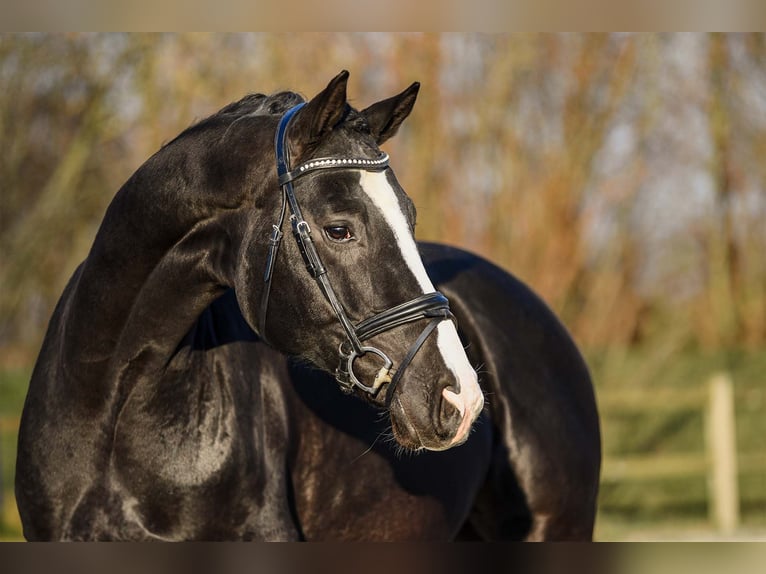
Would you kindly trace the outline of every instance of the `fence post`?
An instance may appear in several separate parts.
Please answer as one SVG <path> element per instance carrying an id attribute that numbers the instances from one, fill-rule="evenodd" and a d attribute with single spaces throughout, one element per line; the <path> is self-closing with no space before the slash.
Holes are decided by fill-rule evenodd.
<path id="1" fill-rule="evenodd" d="M 719 373 L 710 378 L 709 385 L 709 405 L 706 419 L 707 433 L 707 447 L 711 468 L 708 478 L 710 501 L 709 510 L 712 521 L 721 533 L 731 533 L 736 530 L 739 524 L 739 507 L 738 474 L 734 399 L 732 379 L 728 373 Z"/>

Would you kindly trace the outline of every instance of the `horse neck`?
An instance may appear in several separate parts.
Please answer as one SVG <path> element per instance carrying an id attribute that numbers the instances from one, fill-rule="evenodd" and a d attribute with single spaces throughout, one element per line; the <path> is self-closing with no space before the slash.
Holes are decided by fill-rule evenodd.
<path id="1" fill-rule="evenodd" d="M 63 357 L 70 373 L 75 373 L 78 380 L 109 381 L 119 372 L 125 379 L 136 376 L 130 371 L 154 372 L 166 365 L 184 336 L 204 309 L 230 285 L 231 263 L 236 247 L 232 230 L 237 229 L 240 210 L 209 201 L 210 195 L 190 189 L 180 169 L 175 180 L 159 179 L 150 159 L 121 189 L 108 209 L 91 250 L 80 271 L 66 310 Z"/>

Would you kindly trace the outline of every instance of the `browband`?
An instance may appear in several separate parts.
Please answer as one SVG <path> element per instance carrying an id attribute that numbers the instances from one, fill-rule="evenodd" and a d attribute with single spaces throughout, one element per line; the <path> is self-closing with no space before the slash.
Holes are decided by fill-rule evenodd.
<path id="1" fill-rule="evenodd" d="M 325 169 L 336 169 L 340 168 L 351 169 L 363 169 L 369 171 L 374 171 L 386 169 L 388 165 L 389 156 L 385 153 L 377 159 L 351 158 L 319 158 L 307 161 L 291 171 L 279 175 L 279 185 L 281 186 L 296 179 L 301 176 L 316 170 Z"/>

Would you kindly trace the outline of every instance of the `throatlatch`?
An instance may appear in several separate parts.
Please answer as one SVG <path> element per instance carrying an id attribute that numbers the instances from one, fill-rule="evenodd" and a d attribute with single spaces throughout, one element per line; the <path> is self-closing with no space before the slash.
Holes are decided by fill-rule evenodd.
<path id="1" fill-rule="evenodd" d="M 307 269 L 330 304 L 346 334 L 346 340 L 339 346 L 339 364 L 334 375 L 343 392 L 350 393 L 355 386 L 374 396 L 387 384 L 386 403 L 390 404 L 395 390 L 405 370 L 429 336 L 442 320 L 453 319 L 447 298 L 439 292 L 425 294 L 375 315 L 354 326 L 336 295 L 312 239 L 310 226 L 303 218 L 294 190 L 292 182 L 304 175 L 318 170 L 331 169 L 354 169 L 370 171 L 382 171 L 388 167 L 388 154 L 382 153 L 378 158 L 354 158 L 332 157 L 311 159 L 290 170 L 288 148 L 286 134 L 292 117 L 305 104 L 299 104 L 282 115 L 275 137 L 278 179 L 282 192 L 282 205 L 278 223 L 273 225 L 269 242 L 259 320 L 260 336 L 265 338 L 266 319 L 274 267 L 283 234 L 282 229 L 288 207 L 291 213 L 290 220 L 293 234 Z M 392 360 L 381 350 L 373 346 L 365 346 L 362 342 L 379 334 L 405 324 L 422 319 L 431 319 L 396 369 Z M 357 378 L 353 370 L 354 360 L 368 354 L 376 355 L 384 362 L 372 385 L 366 385 Z"/>

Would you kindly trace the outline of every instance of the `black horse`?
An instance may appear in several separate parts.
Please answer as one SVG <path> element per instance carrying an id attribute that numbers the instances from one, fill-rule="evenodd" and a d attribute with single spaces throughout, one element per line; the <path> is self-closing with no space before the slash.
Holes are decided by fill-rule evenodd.
<path id="1" fill-rule="evenodd" d="M 419 85 L 358 112 L 346 102 L 346 71 L 307 104 L 295 93 L 248 96 L 184 131 L 147 161 L 124 185 L 109 207 L 89 255 L 73 275 L 54 312 L 30 385 L 21 422 L 15 491 L 27 539 L 240 539 L 261 540 L 382 539 L 591 539 L 600 464 L 600 435 L 593 393 L 586 365 L 565 330 L 540 300 L 518 280 L 484 260 L 452 247 L 414 243 L 415 211 L 377 146 L 393 135 L 412 109 Z M 288 216 L 295 240 L 281 240 Z M 480 366 L 481 388 L 471 364 Z"/>

